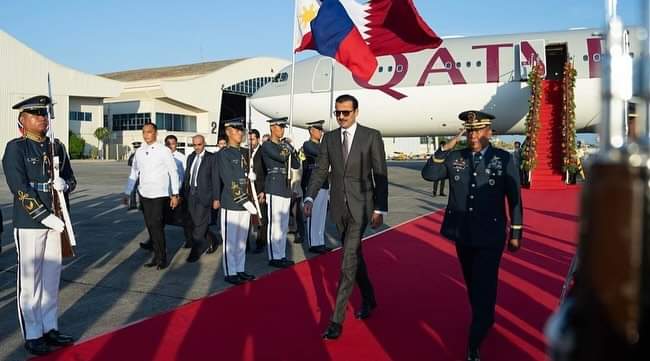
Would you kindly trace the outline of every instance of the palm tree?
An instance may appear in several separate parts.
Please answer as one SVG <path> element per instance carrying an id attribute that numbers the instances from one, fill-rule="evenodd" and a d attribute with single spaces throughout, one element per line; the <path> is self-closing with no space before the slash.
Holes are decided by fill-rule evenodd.
<path id="1" fill-rule="evenodd" d="M 105 127 L 99 127 L 101 128 L 97 128 L 94 132 L 94 136 L 98 139 L 98 148 L 99 152 L 98 152 L 100 160 L 101 159 L 103 159 L 103 142 L 110 137 L 111 133 L 110 129 L 109 129 Z"/>

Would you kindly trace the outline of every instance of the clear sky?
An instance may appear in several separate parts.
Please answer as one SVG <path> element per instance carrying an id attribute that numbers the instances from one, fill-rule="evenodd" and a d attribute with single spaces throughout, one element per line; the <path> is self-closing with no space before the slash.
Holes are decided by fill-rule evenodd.
<path id="1" fill-rule="evenodd" d="M 289 59 L 291 55 L 293 0 L 173 0 L 0 0 L 0 28 L 37 51 L 61 64 L 90 73 L 97 73 L 255 56 L 271 56 Z M 505 0 L 414 0 L 416 6 L 431 28 L 441 36 L 456 35 L 479 35 L 561 30 L 577 27 L 599 27 L 604 24 L 605 0 L 541 0 L 537 1 Z M 640 0 L 621 0 L 619 4 L 619 12 L 625 22 L 631 24 L 640 24 Z"/>

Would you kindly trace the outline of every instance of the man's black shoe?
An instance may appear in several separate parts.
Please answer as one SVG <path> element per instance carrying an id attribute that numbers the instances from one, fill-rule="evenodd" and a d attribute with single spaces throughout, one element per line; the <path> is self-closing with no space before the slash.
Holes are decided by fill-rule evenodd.
<path id="1" fill-rule="evenodd" d="M 225 281 L 234 285 L 239 285 L 245 282 L 238 276 L 236 275 L 234 276 L 227 276 L 225 277 Z"/>
<path id="2" fill-rule="evenodd" d="M 42 337 L 49 346 L 67 346 L 73 344 L 75 340 L 72 336 L 66 335 L 59 332 L 58 330 L 52 329 Z"/>
<path id="3" fill-rule="evenodd" d="M 280 268 L 285 268 L 288 266 L 281 260 L 279 260 L 273 259 L 269 261 L 269 265 L 273 267 Z"/>
<path id="4" fill-rule="evenodd" d="M 373 310 L 377 307 L 377 303 L 374 301 L 369 303 L 363 302 L 361 307 L 359 311 L 355 314 L 356 318 L 360 320 L 366 319 L 370 317 Z"/>
<path id="5" fill-rule="evenodd" d="M 157 270 L 161 270 L 167 268 L 169 264 L 168 263 L 166 260 L 161 260 L 163 261 L 159 261 L 157 266 Z"/>
<path id="6" fill-rule="evenodd" d="M 206 250 L 207 248 L 203 242 L 198 243 L 194 242 L 196 243 L 193 246 L 187 259 L 188 264 L 189 263 L 193 263 L 197 261 L 198 261 L 201 256 Z"/>
<path id="7" fill-rule="evenodd" d="M 328 339 L 332 340 L 336 339 L 341 335 L 342 331 L 342 325 L 338 323 L 334 322 L 331 322 L 326 330 L 323 334 L 322 336 L 324 339 Z"/>
<path id="8" fill-rule="evenodd" d="M 28 340 L 24 344 L 24 348 L 30 353 L 34 355 L 44 355 L 52 351 L 42 336 L 41 338 Z"/>
<path id="9" fill-rule="evenodd" d="M 286 258 L 282 258 L 280 261 L 283 265 L 284 267 L 288 267 L 294 265 L 295 263 L 295 262 Z"/>
<path id="10" fill-rule="evenodd" d="M 153 249 L 153 244 L 151 240 L 149 240 L 145 242 L 140 242 L 139 244 L 140 248 L 144 249 L 145 250 L 152 251 Z"/>
<path id="11" fill-rule="evenodd" d="M 153 267 L 157 267 L 159 265 L 159 261 L 154 258 L 149 262 L 145 264 L 144 263 L 144 267 L 150 268 Z"/>
<path id="12" fill-rule="evenodd" d="M 256 277 L 254 275 L 246 273 L 247 272 L 238 272 L 237 275 L 241 279 L 245 281 L 251 281 L 256 279 Z"/>
<path id="13" fill-rule="evenodd" d="M 207 248 L 206 253 L 211 254 L 215 252 L 217 250 L 218 246 L 216 239 L 216 238 L 210 241 L 210 246 Z"/>
<path id="14" fill-rule="evenodd" d="M 252 253 L 257 254 L 264 252 L 265 247 L 263 246 L 257 246 L 252 252 Z"/>
<path id="15" fill-rule="evenodd" d="M 469 349 L 468 347 L 467 357 L 467 361 L 480 361 L 480 357 L 478 348 L 474 348 L 470 347 Z"/>
<path id="16" fill-rule="evenodd" d="M 308 249 L 310 253 L 323 254 L 329 252 L 329 250 L 325 245 L 322 245 L 318 246 L 313 246 Z"/>

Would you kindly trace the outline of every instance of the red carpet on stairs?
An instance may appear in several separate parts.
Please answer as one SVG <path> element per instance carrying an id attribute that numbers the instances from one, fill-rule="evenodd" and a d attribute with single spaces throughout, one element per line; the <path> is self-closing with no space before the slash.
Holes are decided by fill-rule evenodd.
<path id="1" fill-rule="evenodd" d="M 39 360 L 281 360 L 342 360 L 346 361 L 417 360 L 463 360 L 470 312 L 454 246 L 439 235 L 442 212 L 436 212 L 411 221 L 370 238 L 364 244 L 364 253 L 377 295 L 378 307 L 369 320 L 355 320 L 350 307 L 340 340 L 323 342 L 321 335 L 331 314 L 335 296 L 341 252 L 337 251 L 298 264 L 291 268 L 275 272 L 258 280 L 191 303 L 170 311 L 58 351 Z M 524 191 L 525 218 L 525 238 L 522 251 L 505 254 L 502 263 L 495 327 L 482 347 L 482 360 L 506 361 L 545 360 L 545 343 L 542 331 L 545 321 L 557 304 L 563 281 L 575 250 L 575 236 L 577 232 L 577 189 L 560 191 Z M 359 295 L 356 289 L 351 303 L 359 305 Z"/>
<path id="2" fill-rule="evenodd" d="M 542 96 L 540 114 L 540 127 L 537 138 L 537 166 L 533 171 L 532 176 L 531 189 L 542 190 L 555 190 L 570 187 L 564 184 L 562 168 L 563 164 L 562 143 L 562 114 L 563 102 L 562 81 L 546 80 L 542 80 Z"/>

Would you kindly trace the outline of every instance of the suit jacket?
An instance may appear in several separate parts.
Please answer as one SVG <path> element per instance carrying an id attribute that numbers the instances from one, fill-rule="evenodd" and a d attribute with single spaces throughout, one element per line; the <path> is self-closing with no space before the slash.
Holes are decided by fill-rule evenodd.
<path id="1" fill-rule="evenodd" d="M 358 223 L 367 223 L 374 210 L 388 212 L 388 189 L 387 170 L 383 140 L 379 131 L 358 124 L 352 142 L 347 161 L 344 164 L 340 128 L 326 133 L 321 141 L 317 167 L 313 172 L 305 195 L 314 199 L 326 180 L 330 175 L 330 210 L 337 223 L 345 215 L 344 211 L 347 206 L 351 215 Z"/>
<path id="2" fill-rule="evenodd" d="M 507 200 L 511 222 L 510 238 L 521 239 L 523 219 L 519 176 L 513 156 L 509 152 L 489 145 L 480 163 L 475 167 L 472 152 L 468 149 L 449 151 L 438 151 L 427 162 L 422 171 L 423 178 L 432 181 L 449 178 L 449 199 L 440 233 L 447 238 L 460 244 L 480 247 L 503 248 L 506 240 L 507 217 L 505 204 Z"/>
<path id="3" fill-rule="evenodd" d="M 194 195 L 198 197 L 200 204 L 206 207 L 212 207 L 212 200 L 219 200 L 219 189 L 220 183 L 218 175 L 218 171 L 216 155 L 206 150 L 198 170 L 197 177 L 197 193 Z M 185 170 L 185 174 L 183 187 L 185 196 L 190 197 L 191 181 L 191 174 L 195 158 L 197 153 L 193 152 L 187 157 L 187 166 Z"/>

